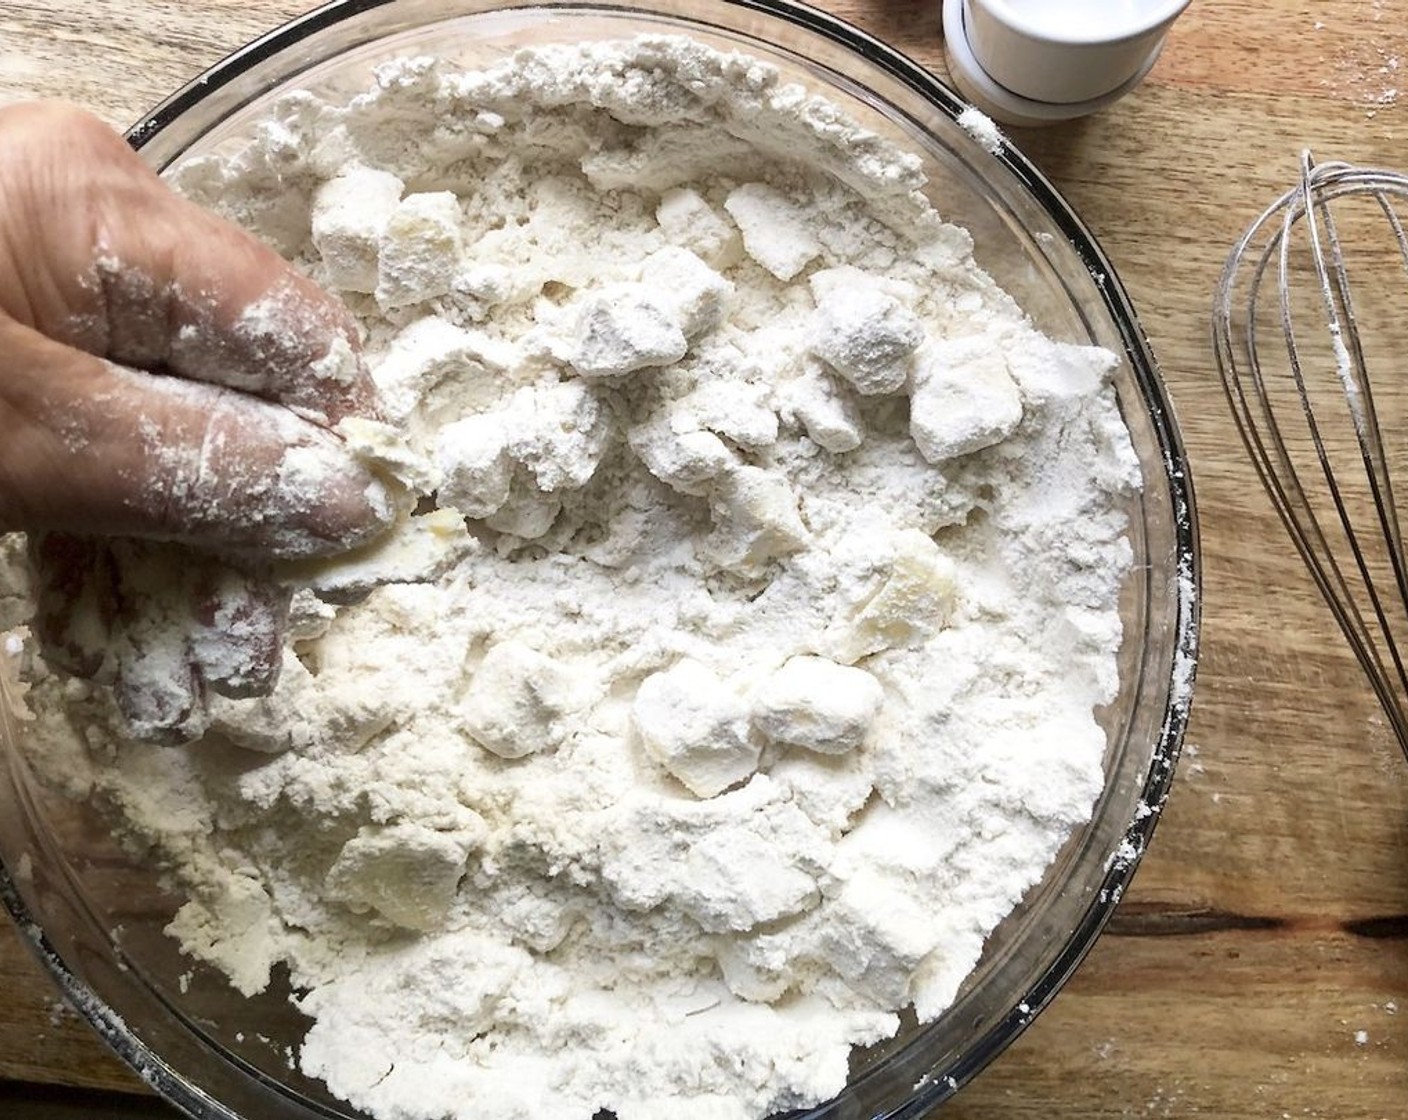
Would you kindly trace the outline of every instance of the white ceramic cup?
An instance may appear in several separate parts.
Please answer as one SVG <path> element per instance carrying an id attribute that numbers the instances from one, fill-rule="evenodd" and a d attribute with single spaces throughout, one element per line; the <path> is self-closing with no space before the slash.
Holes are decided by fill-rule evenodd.
<path id="1" fill-rule="evenodd" d="M 1069 103 L 1095 100 L 1131 81 L 1160 50 L 1167 30 L 1190 0 L 963 0 L 966 35 L 976 61 L 996 83 L 1021 97 L 1040 102 Z"/>

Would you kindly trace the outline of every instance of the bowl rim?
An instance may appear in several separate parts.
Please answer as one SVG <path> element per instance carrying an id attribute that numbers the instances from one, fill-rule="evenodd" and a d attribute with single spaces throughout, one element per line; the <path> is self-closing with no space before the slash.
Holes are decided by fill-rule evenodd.
<path id="1" fill-rule="evenodd" d="M 882 1120 L 917 1120 L 948 1099 L 1015 1041 L 1071 977 L 1097 940 L 1138 867 L 1167 801 L 1191 710 L 1198 655 L 1201 605 L 1201 559 L 1193 483 L 1181 434 L 1155 358 L 1129 296 L 1098 241 L 1049 180 L 1004 136 L 993 156 L 1051 219 L 1087 269 L 1119 334 L 1158 445 L 1172 518 L 1177 614 L 1165 710 L 1135 814 L 1090 903 L 1059 954 L 1006 1014 L 993 1022 L 949 1068 L 926 1075 L 909 1100 Z M 11 873 L 0 860 L 0 902 L 10 913 L 27 943 L 65 995 L 121 1059 L 165 1099 L 197 1120 L 227 1120 L 230 1111 L 169 1066 L 67 965 L 28 908 Z M 339 23 L 399 0 L 331 0 L 238 48 L 173 93 L 125 133 L 126 141 L 138 152 L 202 99 L 267 59 Z M 861 57 L 954 119 L 971 107 L 937 77 L 906 55 L 845 20 L 796 0 L 698 0 L 701 4 L 752 11 L 798 25 Z M 631 0 L 514 0 L 505 7 L 520 9 L 637 10 Z"/>

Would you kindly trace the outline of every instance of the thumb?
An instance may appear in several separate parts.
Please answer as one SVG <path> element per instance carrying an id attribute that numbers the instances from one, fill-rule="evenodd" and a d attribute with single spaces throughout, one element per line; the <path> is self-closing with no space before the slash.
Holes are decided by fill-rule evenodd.
<path id="1" fill-rule="evenodd" d="M 0 480 L 0 529 L 51 529 L 175 541 L 213 551 L 280 559 L 328 555 L 356 546 L 382 531 L 394 515 L 394 501 L 386 486 L 348 452 L 338 437 L 281 405 L 217 386 L 127 369 L 53 341 L 18 323 L 0 321 Z"/>

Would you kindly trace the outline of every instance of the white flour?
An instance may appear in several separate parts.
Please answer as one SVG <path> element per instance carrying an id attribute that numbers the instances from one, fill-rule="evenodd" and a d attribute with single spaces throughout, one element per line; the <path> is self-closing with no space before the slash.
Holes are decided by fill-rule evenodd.
<path id="1" fill-rule="evenodd" d="M 921 194 L 919 165 L 749 59 L 661 39 L 523 53 L 481 74 L 414 59 L 383 68 L 373 91 L 342 106 L 289 97 L 245 150 L 181 168 L 178 189 L 253 229 L 345 297 L 362 322 L 387 421 L 410 438 L 411 456 L 371 423 L 343 427 L 352 444 L 440 504 L 344 564 L 286 571 L 301 586 L 279 688 L 269 699 L 210 698 L 207 742 L 178 750 L 124 737 L 106 693 L 35 672 L 33 762 L 71 790 L 114 807 L 190 893 L 169 932 L 251 993 L 284 961 L 314 1023 L 297 1057 L 302 1069 L 381 1120 L 483 1116 L 584 1120 L 606 1107 L 625 1120 L 740 1120 L 822 1101 L 844 1087 L 850 1048 L 890 1036 L 908 1003 L 927 1021 L 947 1008 L 992 930 L 1040 875 L 1101 790 L 1104 737 L 1091 712 L 1116 694 L 1117 592 L 1132 558 L 1119 505 L 1139 476 L 1106 376 L 1111 356 L 1045 341 L 972 261 L 968 235 L 939 221 Z"/>
<path id="2" fill-rule="evenodd" d="M 958 124 L 975 140 L 994 155 L 999 154 L 1005 139 L 1001 131 L 994 121 L 980 110 L 973 106 L 968 106 L 956 119 Z"/>

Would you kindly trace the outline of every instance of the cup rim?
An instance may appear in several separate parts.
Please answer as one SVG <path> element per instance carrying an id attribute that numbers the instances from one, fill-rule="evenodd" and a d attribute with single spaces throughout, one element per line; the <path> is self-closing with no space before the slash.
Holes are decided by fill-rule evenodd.
<path id="1" fill-rule="evenodd" d="M 1137 39 L 1169 25 L 1188 7 L 1191 0 L 1136 0 L 1142 10 L 1137 18 L 1114 34 L 1094 34 L 1071 27 L 1048 28 L 1035 22 L 1009 0 L 963 0 L 966 8 L 982 6 L 1005 28 L 1035 42 L 1072 47 L 1117 45 Z"/>

